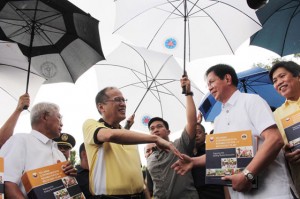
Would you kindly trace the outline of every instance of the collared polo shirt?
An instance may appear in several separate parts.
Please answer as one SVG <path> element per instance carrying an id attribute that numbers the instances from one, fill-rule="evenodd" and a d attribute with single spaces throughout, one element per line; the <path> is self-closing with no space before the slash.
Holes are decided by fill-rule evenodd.
<path id="1" fill-rule="evenodd" d="M 300 98 L 296 101 L 286 100 L 280 107 L 276 109 L 274 113 L 275 119 L 281 134 L 283 138 L 285 143 L 287 143 L 288 142 L 282 125 L 281 120 L 289 115 L 293 114 L 295 112 L 300 110 Z M 289 164 L 291 173 L 291 177 L 295 186 L 293 189 L 296 189 L 299 196 L 300 194 L 300 164 Z"/>
<path id="2" fill-rule="evenodd" d="M 109 128 L 103 120 L 97 121 L 89 118 L 83 125 L 83 131 L 84 139 L 88 160 L 90 172 L 89 174 L 90 190 L 93 195 L 99 195 L 103 194 L 108 195 L 126 195 L 140 193 L 143 191 L 143 179 L 141 167 L 141 163 L 137 145 L 125 145 L 109 142 L 99 143 L 95 143 L 95 137 L 99 129 L 104 128 Z"/>
<path id="3" fill-rule="evenodd" d="M 254 148 L 256 150 L 255 137 L 259 137 L 258 148 L 263 144 L 263 139 L 260 134 L 267 128 L 275 124 L 273 114 L 266 101 L 264 101 L 259 95 L 242 93 L 237 90 L 234 93 L 226 103 L 222 105 L 221 113 L 216 117 L 214 127 L 214 133 L 221 133 L 247 130 L 251 129 L 254 143 Z M 273 199 L 287 199 L 291 198 L 287 169 L 286 170 L 285 161 L 281 150 L 276 159 L 258 175 L 258 189 L 252 189 L 251 191 L 244 193 L 237 192 L 229 188 L 230 194 L 232 199 Z"/>
<path id="4" fill-rule="evenodd" d="M 25 197 L 26 195 L 25 190 L 21 181 L 21 178 L 24 172 L 30 170 L 54 164 L 56 164 L 58 160 L 60 161 L 64 161 L 66 160 L 63 154 L 58 150 L 57 143 L 53 141 L 38 131 L 32 130 L 30 134 L 26 133 L 21 133 L 15 134 L 5 143 L 1 149 L 0 156 L 4 158 L 4 181 L 7 181 L 15 183 L 19 186 Z"/>

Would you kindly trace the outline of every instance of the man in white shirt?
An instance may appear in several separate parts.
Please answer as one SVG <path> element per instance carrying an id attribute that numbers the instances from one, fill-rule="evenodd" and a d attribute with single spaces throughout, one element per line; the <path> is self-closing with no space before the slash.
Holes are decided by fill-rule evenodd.
<path id="1" fill-rule="evenodd" d="M 253 137 L 258 137 L 258 149 L 252 161 L 247 166 L 244 171 L 234 175 L 226 176 L 221 179 L 232 181 L 232 188 L 229 188 L 231 199 L 239 198 L 244 199 L 256 198 L 285 199 L 292 198 L 289 188 L 289 183 L 283 155 L 281 149 L 284 143 L 277 127 L 271 110 L 266 102 L 262 98 L 257 95 L 242 93 L 237 89 L 238 81 L 236 73 L 232 67 L 224 64 L 221 64 L 210 67 L 206 72 L 207 84 L 210 92 L 216 100 L 222 102 L 222 111 L 217 117 L 214 122 L 214 133 L 220 133 L 247 130 L 251 130 Z M 192 159 L 184 155 L 185 160 L 179 161 L 172 166 L 179 174 L 183 174 L 193 166 L 205 166 L 205 155 Z M 258 176 L 258 189 L 252 189 L 252 182 L 255 176 Z"/>
<path id="2" fill-rule="evenodd" d="M 27 198 L 21 179 L 22 176 L 26 171 L 54 164 L 60 161 L 64 161 L 66 160 L 63 154 L 58 150 L 57 143 L 52 140 L 54 138 L 59 136 L 63 125 L 61 120 L 61 116 L 59 112 L 59 108 L 56 104 L 50 103 L 39 103 L 34 106 L 31 111 L 31 122 L 32 130 L 30 134 L 26 133 L 15 134 L 5 143 L 1 149 L 0 156 L 4 158 L 4 167 L 5 197 L 22 199 Z M 76 175 L 76 171 L 70 163 L 67 163 L 64 168 L 64 172 L 68 175 Z"/>

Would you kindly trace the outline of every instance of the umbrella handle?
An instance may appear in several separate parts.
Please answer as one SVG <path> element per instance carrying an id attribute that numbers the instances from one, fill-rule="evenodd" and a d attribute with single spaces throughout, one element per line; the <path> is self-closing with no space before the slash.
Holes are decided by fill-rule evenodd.
<path id="1" fill-rule="evenodd" d="M 182 88 L 182 94 L 186 94 L 187 93 L 186 88 L 184 85 Z M 183 73 L 182 77 L 186 77 L 187 75 L 186 71 L 184 69 L 184 75 Z"/>

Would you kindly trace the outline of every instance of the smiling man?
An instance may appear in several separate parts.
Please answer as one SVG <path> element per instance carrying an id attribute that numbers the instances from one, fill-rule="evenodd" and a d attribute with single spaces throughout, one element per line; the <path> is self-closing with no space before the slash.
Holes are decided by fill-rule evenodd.
<path id="1" fill-rule="evenodd" d="M 87 154 L 90 173 L 89 178 L 90 186 L 90 190 L 94 198 L 134 198 L 136 199 L 143 198 L 144 185 L 138 148 L 136 144 L 143 143 L 154 143 L 163 149 L 170 150 L 179 156 L 181 155 L 174 146 L 169 142 L 155 135 L 151 135 L 127 130 L 121 127 L 119 123 L 126 118 L 126 100 L 120 90 L 114 87 L 106 87 L 98 93 L 95 100 L 97 109 L 102 118 L 98 120 L 90 119 L 86 121 L 83 125 L 84 142 Z"/>
<path id="2" fill-rule="evenodd" d="M 298 149 L 292 152 L 291 151 L 292 145 L 288 144 L 287 138 L 282 125 L 281 120 L 282 119 L 300 110 L 300 67 L 297 63 L 290 61 L 284 61 L 276 64 L 272 67 L 270 71 L 269 76 L 274 85 L 274 87 L 280 95 L 285 96 L 286 100 L 274 113 L 276 121 L 280 131 L 285 143 L 286 144 L 284 148 L 285 152 L 285 156 L 289 163 L 292 178 L 295 185 L 295 191 L 300 197 L 300 150 Z"/>
<path id="3" fill-rule="evenodd" d="M 214 122 L 214 134 L 247 130 L 251 130 L 253 139 L 258 138 L 258 149 L 253 159 L 242 172 L 237 174 L 223 177 L 222 180 L 227 180 L 232 182 L 232 187 L 228 188 L 232 199 L 268 199 L 278 198 L 283 199 L 288 199 L 292 197 L 289 188 L 289 183 L 283 155 L 281 149 L 284 144 L 281 136 L 275 122 L 273 115 L 269 106 L 260 96 L 253 94 L 242 93 L 237 89 L 238 81 L 237 75 L 235 71 L 231 66 L 223 64 L 219 64 L 209 68 L 206 72 L 207 84 L 210 92 L 214 98 L 222 103 L 222 108 L 221 112 L 216 118 Z M 205 155 L 194 158 L 184 156 L 184 160 L 178 161 L 172 166 L 179 174 L 183 174 L 193 166 L 205 166 Z M 252 189 L 252 182 L 255 176 L 258 176 L 258 189 Z"/>

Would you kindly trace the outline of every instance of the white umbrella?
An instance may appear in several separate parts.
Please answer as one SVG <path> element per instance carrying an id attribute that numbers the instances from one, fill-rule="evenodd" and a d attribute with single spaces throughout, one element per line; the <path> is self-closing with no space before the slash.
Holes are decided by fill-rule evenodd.
<path id="1" fill-rule="evenodd" d="M 197 58 L 228 54 L 233 54 L 237 48 L 253 34 L 261 28 L 260 23 L 256 16 L 255 11 L 249 8 L 245 0 L 188 0 L 130 0 L 126 1 L 122 0 L 116 0 L 116 17 L 115 32 L 123 36 L 135 45 L 145 47 L 151 50 L 155 50 L 173 55 L 184 59 L 184 70 L 186 60 L 190 61 Z"/>
<path id="2" fill-rule="evenodd" d="M 148 131 L 147 125 L 149 120 L 153 117 L 161 117 L 169 122 L 171 131 L 176 131 L 183 128 L 186 123 L 185 103 L 186 97 L 181 92 L 180 81 L 182 74 L 182 69 L 172 55 L 160 53 L 148 50 L 145 48 L 137 47 L 122 43 L 119 47 L 110 54 L 105 61 L 101 61 L 96 67 L 99 89 L 102 89 L 107 86 L 114 86 L 119 88 L 123 94 L 128 100 L 127 107 L 127 114 L 128 116 L 135 113 L 135 122 L 132 127 L 134 129 L 144 131 Z M 192 90 L 194 93 L 194 99 L 196 103 L 201 101 L 203 94 L 192 82 Z"/>
<path id="3" fill-rule="evenodd" d="M 28 62 L 26 57 L 22 53 L 17 45 L 12 43 L 4 43 L 0 42 L 0 113 L 0 125 L 4 123 L 12 113 L 15 109 L 17 105 L 19 97 L 25 93 L 27 74 Z M 33 71 L 31 71 L 30 79 L 31 83 L 28 90 L 31 99 L 31 103 L 33 103 L 35 97 L 40 87 L 43 83 L 45 79 Z"/>

